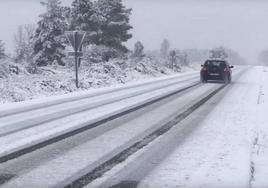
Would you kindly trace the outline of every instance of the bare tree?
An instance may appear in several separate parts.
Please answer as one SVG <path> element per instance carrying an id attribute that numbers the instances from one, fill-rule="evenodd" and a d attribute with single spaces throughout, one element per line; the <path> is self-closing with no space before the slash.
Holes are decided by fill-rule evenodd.
<path id="1" fill-rule="evenodd" d="M 159 50 L 161 50 L 161 54 L 163 58 L 167 58 L 169 54 L 170 44 L 168 40 L 166 39 L 164 39 L 161 45 L 161 49 Z"/>
<path id="2" fill-rule="evenodd" d="M 0 40 L 0 59 L 4 59 L 6 57 L 5 53 L 4 42 L 3 44 L 2 40 Z"/>
<path id="3" fill-rule="evenodd" d="M 169 68 L 175 71 L 178 71 L 176 70 L 181 68 L 180 67 L 178 63 L 178 58 L 176 50 L 172 50 L 171 52 L 170 50 L 169 56 L 168 60 L 169 58 L 168 66 Z"/>
<path id="4" fill-rule="evenodd" d="M 143 44 L 139 41 L 135 43 L 134 48 L 134 49 L 133 53 L 131 57 L 134 58 L 140 58 L 144 57 L 144 48 Z"/>
<path id="5" fill-rule="evenodd" d="M 21 62 L 25 61 L 29 63 L 32 61 L 33 46 L 32 42 L 32 38 L 34 34 L 35 28 L 35 26 L 33 25 L 22 25 L 18 27 L 17 32 L 14 37 L 15 47 L 15 62 Z"/>

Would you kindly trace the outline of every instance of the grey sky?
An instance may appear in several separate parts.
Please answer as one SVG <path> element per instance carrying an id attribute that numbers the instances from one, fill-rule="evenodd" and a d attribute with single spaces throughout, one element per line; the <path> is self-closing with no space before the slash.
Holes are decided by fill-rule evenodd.
<path id="1" fill-rule="evenodd" d="M 259 52 L 263 49 L 268 48 L 268 1 L 260 0 L 255 1 L 247 0 L 177 0 L 124 0 L 125 4 L 129 7 L 133 8 L 133 14 L 131 18 L 131 22 L 134 27 L 132 31 L 134 37 L 128 42 L 128 46 L 132 47 L 134 43 L 138 40 L 144 43 L 146 49 L 158 49 L 163 39 L 168 38 L 173 48 L 211 48 L 218 45 L 224 45 L 240 52 L 245 57 L 251 61 L 255 61 Z M 0 35 L 0 39 L 4 40 L 9 51 L 13 50 L 13 36 L 18 25 L 23 24 L 35 23 L 38 19 L 38 15 L 42 12 L 42 8 L 38 0 L 0 0 L 0 20 L 1 26 Z M 70 4 L 71 0 L 62 0 L 65 5 Z"/>

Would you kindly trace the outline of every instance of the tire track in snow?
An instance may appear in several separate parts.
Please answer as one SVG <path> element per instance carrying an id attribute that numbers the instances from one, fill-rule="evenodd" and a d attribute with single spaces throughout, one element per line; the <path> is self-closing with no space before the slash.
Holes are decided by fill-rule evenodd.
<path id="1" fill-rule="evenodd" d="M 93 170 L 84 175 L 71 183 L 65 186 L 65 188 L 78 188 L 83 187 L 89 184 L 96 179 L 100 177 L 105 173 L 109 171 L 118 164 L 123 162 L 129 157 L 152 142 L 157 138 L 162 135 L 166 133 L 173 127 L 190 115 L 214 96 L 226 87 L 228 85 L 223 85 L 218 88 L 200 100 L 183 112 L 181 113 L 175 118 L 167 123 L 157 130 L 131 146 L 120 153 L 109 160 L 105 162 Z M 249 69 L 243 69 L 245 70 L 239 72 L 236 76 L 239 77 L 247 71 Z"/>
<path id="2" fill-rule="evenodd" d="M 110 170 L 115 166 L 120 163 L 124 161 L 130 156 L 137 152 L 139 150 L 146 146 L 160 136 L 164 134 L 177 124 L 187 117 L 201 106 L 218 93 L 227 86 L 223 85 L 218 88 L 197 102 L 186 110 L 180 114 L 174 119 L 173 119 L 154 132 L 139 141 L 138 141 L 131 146 L 112 158 L 99 166 L 90 172 L 81 177 L 70 184 L 65 186 L 65 188 L 79 188 L 84 186 L 88 184 L 94 180 L 100 177 L 106 172 Z"/>
<path id="3" fill-rule="evenodd" d="M 78 134 L 98 126 L 105 123 L 123 116 L 129 113 L 133 112 L 150 105 L 177 94 L 190 89 L 196 86 L 200 85 L 200 81 L 195 83 L 188 86 L 173 92 L 161 97 L 155 99 L 138 106 L 135 107 L 111 116 L 96 122 L 80 128 L 71 131 L 60 135 L 49 139 L 39 143 L 23 148 L 19 150 L 6 155 L 1 156 L 0 159 L 0 163 L 3 163 L 10 160 L 15 159 L 26 154 L 30 153 L 34 151 L 52 144 L 60 141 Z"/>

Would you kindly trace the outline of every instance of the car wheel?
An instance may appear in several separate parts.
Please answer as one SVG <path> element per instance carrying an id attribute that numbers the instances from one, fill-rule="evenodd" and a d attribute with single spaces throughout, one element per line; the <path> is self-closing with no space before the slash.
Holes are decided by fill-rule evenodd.
<path id="1" fill-rule="evenodd" d="M 201 83 L 207 83 L 207 80 L 206 79 L 201 77 L 200 81 L 201 79 Z"/>
<path id="2" fill-rule="evenodd" d="M 230 80 L 228 76 L 224 76 L 223 80 L 225 84 L 227 84 L 231 81 Z"/>
<path id="3" fill-rule="evenodd" d="M 229 76 L 228 83 L 231 83 L 232 79 L 231 80 L 231 76 Z"/>

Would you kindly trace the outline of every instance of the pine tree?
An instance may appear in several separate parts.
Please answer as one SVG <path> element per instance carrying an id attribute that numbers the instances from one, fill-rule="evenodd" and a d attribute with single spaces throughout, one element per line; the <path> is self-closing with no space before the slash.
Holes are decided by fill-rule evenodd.
<path id="1" fill-rule="evenodd" d="M 5 55 L 5 51 L 4 42 L 3 44 L 2 40 L 0 40 L 0 59 L 4 59 L 6 57 Z"/>
<path id="2" fill-rule="evenodd" d="M 89 44 L 93 41 L 96 36 L 96 31 L 98 28 L 94 19 L 95 12 L 94 9 L 93 3 L 89 0 L 74 0 L 72 4 L 70 20 L 70 30 L 82 30 L 87 32 L 87 35 L 84 42 L 85 44 Z"/>
<path id="3" fill-rule="evenodd" d="M 128 51 L 126 47 L 122 44 L 128 40 L 133 37 L 132 36 L 129 32 L 129 30 L 133 28 L 132 27 L 129 23 L 129 18 L 131 14 L 132 9 L 128 9 L 123 5 L 122 0 L 98 0 L 95 4 L 96 16 L 95 18 L 98 23 L 98 35 L 96 40 L 95 43 L 99 45 L 106 45 L 106 46 L 121 50 L 121 51 L 126 52 Z"/>
<path id="4" fill-rule="evenodd" d="M 60 0 L 46 0 L 46 2 L 42 2 L 41 4 L 46 7 L 46 12 L 40 16 L 41 20 L 38 22 L 38 26 L 35 32 L 34 39 L 34 54 L 35 64 L 38 66 L 45 66 L 51 64 L 55 61 L 60 65 L 65 65 L 62 59 L 64 56 L 63 50 L 65 49 L 64 43 L 65 39 L 64 32 L 66 31 L 68 24 L 67 26 L 66 12 L 69 10 L 65 7 L 62 7 Z"/>
<path id="5" fill-rule="evenodd" d="M 144 48 L 143 44 L 139 41 L 137 42 L 136 42 L 134 46 L 134 50 L 132 56 L 130 57 L 135 58 L 142 58 L 144 55 Z"/>

